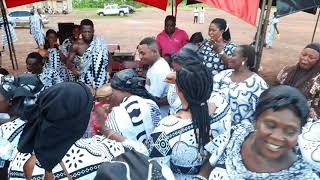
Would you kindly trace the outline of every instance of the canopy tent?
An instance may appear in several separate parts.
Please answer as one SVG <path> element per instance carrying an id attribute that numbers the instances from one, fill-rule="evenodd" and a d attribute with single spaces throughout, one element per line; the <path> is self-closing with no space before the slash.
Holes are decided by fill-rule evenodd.
<path id="1" fill-rule="evenodd" d="M 6 4 L 6 7 L 9 8 L 10 8 L 23 5 L 32 3 L 42 1 L 44 0 L 5 0 Z"/>
<path id="2" fill-rule="evenodd" d="M 209 5 L 215 6 L 215 7 L 223 10 L 242 19 L 247 22 L 253 25 L 256 25 L 257 12 L 258 12 L 260 1 L 258 0 L 197 0 L 197 1 L 205 3 Z"/>
<path id="3" fill-rule="evenodd" d="M 282 17 L 296 12 L 308 10 L 312 12 L 312 10 L 319 6 L 320 6 L 320 0 L 277 0 L 277 15 L 278 17 Z"/>
<path id="4" fill-rule="evenodd" d="M 278 17 L 282 17 L 288 15 L 301 11 L 307 12 L 309 13 L 316 14 L 318 7 L 320 7 L 320 0 L 277 0 L 277 15 Z M 316 22 L 312 38 L 311 42 L 313 42 L 317 28 L 320 15 L 320 10 L 316 21 Z"/>

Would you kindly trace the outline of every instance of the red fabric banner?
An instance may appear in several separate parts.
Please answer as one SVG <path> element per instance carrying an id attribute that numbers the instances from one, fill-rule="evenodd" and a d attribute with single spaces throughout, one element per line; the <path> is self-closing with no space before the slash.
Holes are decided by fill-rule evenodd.
<path id="1" fill-rule="evenodd" d="M 236 16 L 253 25 L 256 25 L 256 21 L 260 0 L 196 0 L 216 7 L 217 8 L 221 9 Z"/>
<path id="2" fill-rule="evenodd" d="M 23 5 L 32 3 L 42 1 L 44 0 L 5 0 L 6 6 L 8 8 L 10 8 Z"/>

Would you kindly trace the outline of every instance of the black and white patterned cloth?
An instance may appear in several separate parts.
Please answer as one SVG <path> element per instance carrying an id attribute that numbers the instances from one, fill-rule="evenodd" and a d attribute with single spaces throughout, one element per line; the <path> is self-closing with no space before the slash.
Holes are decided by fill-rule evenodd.
<path id="1" fill-rule="evenodd" d="M 56 48 L 49 48 L 48 51 L 48 60 L 47 67 L 53 69 L 57 71 L 64 82 L 73 81 L 74 81 L 74 76 L 70 70 L 68 70 L 64 63 L 61 60 L 60 54 L 60 50 Z"/>
<path id="2" fill-rule="evenodd" d="M 298 140 L 299 147 L 301 151 L 302 156 L 306 162 L 307 161 L 319 174 L 320 170 L 320 136 L 319 132 L 320 128 L 320 120 L 318 120 L 314 122 L 308 122 L 303 128 L 301 136 L 300 134 Z"/>
<path id="3" fill-rule="evenodd" d="M 118 106 L 113 108 L 111 113 L 110 113 L 106 122 L 106 126 L 121 134 L 127 138 L 131 140 L 136 140 L 142 142 L 148 138 L 160 120 L 161 116 L 160 110 L 156 103 L 149 99 L 144 99 L 138 96 L 133 95 L 124 99 L 122 103 Z"/>
<path id="4" fill-rule="evenodd" d="M 57 71 L 51 68 L 44 67 L 42 72 L 43 73 L 39 74 L 39 77 L 44 86 L 44 89 L 46 89 L 56 84 L 63 82 L 63 79 L 62 79 Z"/>
<path id="5" fill-rule="evenodd" d="M 212 73 L 212 75 L 215 75 L 221 71 L 226 69 L 226 67 L 222 59 L 219 54 L 221 52 L 216 52 L 210 47 L 209 42 L 208 40 L 205 40 L 200 47 L 198 51 L 203 57 L 203 63 Z M 226 42 L 226 43 L 223 49 L 226 55 L 231 56 L 233 53 L 236 47 L 236 44 L 232 42 Z"/>
<path id="6" fill-rule="evenodd" d="M 125 152 L 124 148 L 122 144 L 115 141 L 110 140 L 103 136 L 94 136 L 94 137 L 85 139 L 81 139 L 75 142 L 67 152 L 62 161 L 64 164 L 68 173 L 72 176 L 73 179 L 91 180 L 96 176 L 96 172 L 98 169 L 101 163 L 109 161 L 115 157 Z M 9 175 L 9 179 L 13 180 L 18 179 L 26 179 L 23 171 L 23 167 L 26 162 L 31 156 L 31 154 L 23 153 L 19 152 L 11 163 L 8 171 Z M 32 175 L 32 179 L 43 179 L 45 170 L 41 166 L 38 161 L 34 167 Z M 68 179 L 64 173 L 62 168 L 58 163 L 52 170 L 55 179 Z"/>
<path id="7" fill-rule="evenodd" d="M 106 68 L 108 64 L 108 53 L 107 46 L 103 38 L 99 36 L 94 36 L 94 37 L 89 47 L 84 53 L 82 57 L 79 57 L 80 65 L 80 76 L 79 81 L 80 81 L 91 86 L 95 88 L 99 88 L 100 87 L 107 82 L 108 78 Z"/>
<path id="8" fill-rule="evenodd" d="M 35 13 L 34 15 L 30 16 L 30 30 L 31 34 L 37 43 L 41 46 L 43 46 L 45 42 L 45 35 L 42 23 L 41 22 L 41 17 L 37 14 Z"/>
<path id="9" fill-rule="evenodd" d="M 212 157 L 210 158 L 210 162 L 214 168 L 210 175 L 209 180 L 217 180 L 215 179 L 224 180 L 243 180 L 247 179 L 262 180 L 303 180 L 307 179 L 309 180 L 318 179 L 312 171 L 311 167 L 299 156 L 297 160 L 288 168 L 277 172 L 271 173 L 258 173 L 248 170 L 243 162 L 243 159 L 241 153 L 242 146 L 245 140 L 254 130 L 253 126 L 249 123 L 243 123 L 234 127 L 233 133 L 228 145 L 225 150 L 225 151 L 218 161 L 217 160 L 216 155 L 212 154 Z"/>
<path id="10" fill-rule="evenodd" d="M 179 118 L 172 115 L 162 119 L 151 135 L 151 138 L 144 142 L 150 153 L 150 157 L 156 160 L 164 167 L 170 167 L 177 180 L 182 179 L 190 179 L 195 178 L 206 158 L 198 156 L 198 143 L 197 145 L 191 118 L 190 120 L 188 120 Z M 215 103 L 217 106 L 215 113 L 210 116 L 210 126 L 213 138 L 204 148 L 211 154 L 221 155 L 230 138 L 231 124 L 230 108 L 226 100 L 224 100 L 223 96 L 219 94 L 213 94 L 209 101 Z"/>
<path id="11" fill-rule="evenodd" d="M 267 84 L 259 75 L 255 73 L 248 78 L 242 82 L 233 82 L 231 79 L 232 72 L 235 70 L 230 69 L 229 70 L 225 70 L 221 72 L 214 76 L 213 81 L 214 79 L 213 86 L 213 90 L 222 93 L 228 101 L 231 107 L 233 125 L 239 124 L 243 121 L 253 122 L 253 116 L 257 102 L 259 98 L 261 93 L 268 88 Z"/>
<path id="12" fill-rule="evenodd" d="M 14 120 L 1 125 L 0 128 L 0 142 L 1 146 L 0 151 L 0 161 L 3 160 L 7 160 L 12 161 L 15 156 L 17 152 L 17 148 L 16 150 L 20 137 L 20 136 L 24 127 L 25 122 L 22 120 L 18 118 Z"/>

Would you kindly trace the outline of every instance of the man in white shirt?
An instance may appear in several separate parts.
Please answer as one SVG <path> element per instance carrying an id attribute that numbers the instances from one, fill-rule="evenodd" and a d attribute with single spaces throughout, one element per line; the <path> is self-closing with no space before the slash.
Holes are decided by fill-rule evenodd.
<path id="1" fill-rule="evenodd" d="M 145 86 L 148 92 L 154 96 L 159 99 L 159 101 L 161 113 L 163 117 L 168 115 L 168 112 L 169 108 L 166 96 L 168 91 L 169 86 L 170 85 L 165 82 L 164 81 L 167 75 L 171 72 L 168 64 L 165 59 L 163 59 L 160 55 L 156 40 L 154 38 L 148 37 L 147 37 L 140 42 L 138 48 L 139 56 L 143 64 L 148 65 L 149 65 L 149 68 L 146 75 L 146 82 Z"/>

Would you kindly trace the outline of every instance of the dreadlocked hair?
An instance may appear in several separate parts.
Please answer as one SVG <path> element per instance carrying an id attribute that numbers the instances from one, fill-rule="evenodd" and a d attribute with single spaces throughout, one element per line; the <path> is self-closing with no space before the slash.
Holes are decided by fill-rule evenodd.
<path id="1" fill-rule="evenodd" d="M 179 89 L 188 103 L 192 116 L 192 121 L 194 132 L 196 137 L 196 141 L 198 144 L 198 150 L 201 154 L 203 152 L 205 144 L 207 144 L 210 140 L 210 128 L 208 106 L 207 101 L 210 97 L 211 93 L 213 89 L 213 80 L 212 75 L 202 63 L 195 61 L 184 65 L 181 69 L 177 71 L 176 84 Z M 193 56 L 197 54 L 190 54 Z"/>

